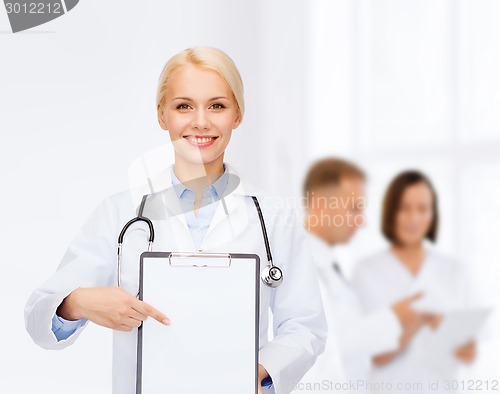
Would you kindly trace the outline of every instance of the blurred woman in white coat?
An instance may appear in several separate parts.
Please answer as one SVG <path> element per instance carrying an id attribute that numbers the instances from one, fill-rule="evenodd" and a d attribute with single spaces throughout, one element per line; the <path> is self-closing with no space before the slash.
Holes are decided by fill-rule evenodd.
<path id="1" fill-rule="evenodd" d="M 326 157 L 314 163 L 310 168 L 305 178 L 303 190 L 307 207 L 304 221 L 319 278 L 324 308 L 329 328 L 329 335 L 325 351 L 300 382 L 296 392 L 312 392 L 363 393 L 367 391 L 362 383 L 368 378 L 372 357 L 378 354 L 395 350 L 399 347 L 400 337 L 411 328 L 414 314 L 409 306 L 419 295 L 412 295 L 392 305 L 386 305 L 369 313 L 364 313 L 350 279 L 350 263 L 340 248 L 348 246 L 350 241 L 364 221 L 363 212 L 365 205 L 365 188 L 366 176 L 363 170 L 354 163 L 335 157 Z"/>
<path id="2" fill-rule="evenodd" d="M 175 153 L 175 163 L 150 182 L 152 189 L 143 213 L 153 221 L 156 231 L 155 250 L 251 253 L 259 254 L 262 262 L 267 262 L 259 218 L 251 196 L 259 196 L 275 265 L 282 269 L 284 280 L 279 287 L 273 289 L 260 282 L 259 373 L 259 392 L 288 394 L 324 349 L 327 329 L 311 254 L 306 244 L 304 231 L 293 210 L 266 198 L 241 177 L 235 169 L 223 160 L 232 133 L 242 121 L 244 112 L 243 87 L 240 75 L 232 60 L 223 52 L 215 48 L 195 47 L 177 54 L 168 61 L 160 76 L 157 93 L 157 114 L 159 125 L 169 133 Z M 145 250 L 145 227 L 139 222 L 127 235 L 124 244 L 121 274 L 121 287 L 117 287 L 116 251 L 118 234 L 125 223 L 137 214 L 138 206 L 136 196 L 143 192 L 135 190 L 120 193 L 107 198 L 99 205 L 69 246 L 56 273 L 32 294 L 25 308 L 26 328 L 36 343 L 47 349 L 61 349 L 73 344 L 89 321 L 113 329 L 113 393 L 118 394 L 135 394 L 137 328 L 149 316 L 168 326 L 170 321 L 166 313 L 137 299 L 139 254 Z M 269 309 L 273 314 L 273 339 L 268 341 Z"/>
<path id="3" fill-rule="evenodd" d="M 453 378 L 459 364 L 472 362 L 475 357 L 475 341 L 471 340 L 460 344 L 449 354 L 444 354 L 434 357 L 432 347 L 434 332 L 440 324 L 445 311 L 472 306 L 473 295 L 470 276 L 464 266 L 438 252 L 424 241 L 434 242 L 437 236 L 439 216 L 436 192 L 428 177 L 417 171 L 407 171 L 396 176 L 389 186 L 385 196 L 382 215 L 382 232 L 390 243 L 390 247 L 359 263 L 353 273 L 353 282 L 364 309 L 368 312 L 389 305 L 417 292 L 423 297 L 412 305 L 418 317 L 412 329 L 401 338 L 399 350 L 379 354 L 372 359 L 374 366 L 370 381 L 381 384 L 372 391 L 377 392 L 394 392 L 394 385 L 392 390 L 387 388 L 388 384 L 402 384 L 407 386 L 399 392 L 409 391 L 423 393 L 436 391 L 436 387 L 429 387 L 429 383 L 439 381 L 439 391 L 452 391 L 445 387 L 445 380 Z M 417 303 L 426 301 L 427 307 L 418 307 Z"/>

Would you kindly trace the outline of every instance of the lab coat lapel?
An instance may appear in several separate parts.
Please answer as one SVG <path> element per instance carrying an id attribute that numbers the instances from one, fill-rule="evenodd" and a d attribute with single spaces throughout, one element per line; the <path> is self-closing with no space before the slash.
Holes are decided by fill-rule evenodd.
<path id="1" fill-rule="evenodd" d="M 243 222 L 244 216 L 241 219 L 243 207 L 237 196 L 230 194 L 219 201 L 212 220 L 205 236 L 200 246 L 201 250 L 212 249 L 218 245 L 225 243 L 241 232 L 241 226 L 246 224 Z"/>
<path id="2" fill-rule="evenodd" d="M 193 251 L 195 248 L 180 202 L 174 188 L 172 186 L 172 179 L 171 175 L 173 165 L 170 165 L 154 178 L 150 180 L 151 188 L 162 191 L 157 193 L 158 197 L 154 198 L 162 201 L 154 208 L 157 216 L 159 212 L 164 212 L 160 219 L 168 222 L 171 228 L 171 233 L 175 239 L 175 243 L 167 240 L 160 240 L 161 243 L 170 248 L 174 246 L 180 251 Z"/>
<path id="3" fill-rule="evenodd" d="M 229 175 L 229 181 L 226 191 L 219 201 L 215 212 L 209 227 L 200 247 L 203 250 L 213 248 L 235 238 L 239 234 L 248 226 L 248 211 L 245 197 L 259 194 L 258 190 L 253 187 L 250 183 L 242 179 L 236 170 L 230 165 L 225 162 Z"/>
<path id="4" fill-rule="evenodd" d="M 180 205 L 178 198 L 173 188 L 169 188 L 165 193 L 168 203 L 166 204 L 167 214 L 167 219 L 169 222 L 172 230 L 172 234 L 174 235 L 178 251 L 192 251 L 196 249 L 190 233 L 185 216 Z"/>
<path id="5" fill-rule="evenodd" d="M 222 197 L 219 201 L 213 217 L 210 224 L 208 231 L 207 229 L 206 237 L 228 216 L 233 214 L 236 209 L 237 209 L 238 205 L 235 199 L 234 195 L 230 194 Z"/>

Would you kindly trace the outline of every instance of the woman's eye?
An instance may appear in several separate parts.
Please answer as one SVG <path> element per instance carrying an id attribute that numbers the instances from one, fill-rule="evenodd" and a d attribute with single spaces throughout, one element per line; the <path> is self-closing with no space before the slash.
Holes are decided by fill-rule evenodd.
<path id="1" fill-rule="evenodd" d="M 179 104 L 177 107 L 177 109 L 188 109 L 189 107 L 189 105 L 185 104 Z"/>
<path id="2" fill-rule="evenodd" d="M 221 109 L 225 108 L 224 105 L 223 105 L 219 103 L 215 103 L 211 105 L 211 108 L 214 109 Z"/>

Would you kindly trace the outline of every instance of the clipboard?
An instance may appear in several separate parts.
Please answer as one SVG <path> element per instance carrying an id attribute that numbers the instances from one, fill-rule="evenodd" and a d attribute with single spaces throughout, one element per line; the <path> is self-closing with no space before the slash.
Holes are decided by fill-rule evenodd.
<path id="1" fill-rule="evenodd" d="M 139 298 L 166 314 L 171 320 L 171 326 L 165 326 L 150 317 L 138 328 L 136 394 L 156 394 L 163 393 L 186 394 L 214 393 L 223 394 L 256 394 L 258 389 L 259 310 L 260 294 L 260 258 L 255 254 L 185 253 L 163 252 L 143 252 L 140 259 Z"/>

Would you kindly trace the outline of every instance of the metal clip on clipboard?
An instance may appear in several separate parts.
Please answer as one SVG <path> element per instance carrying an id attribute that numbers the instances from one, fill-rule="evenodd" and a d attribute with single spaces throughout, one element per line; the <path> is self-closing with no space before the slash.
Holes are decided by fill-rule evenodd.
<path id="1" fill-rule="evenodd" d="M 175 253 L 170 253 L 169 259 L 169 263 L 171 266 L 182 267 L 231 267 L 231 255 L 227 253 L 198 253 L 180 252 Z M 208 260 L 208 264 L 196 264 L 192 262 L 193 259 Z M 222 263 L 217 261 L 222 260 Z"/>

